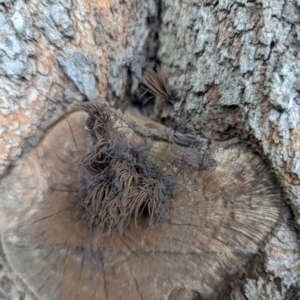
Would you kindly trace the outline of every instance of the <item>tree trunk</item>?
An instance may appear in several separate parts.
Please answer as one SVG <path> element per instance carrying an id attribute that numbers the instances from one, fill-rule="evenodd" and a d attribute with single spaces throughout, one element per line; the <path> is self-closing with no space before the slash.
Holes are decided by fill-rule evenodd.
<path id="1" fill-rule="evenodd" d="M 300 109 L 300 0 L 283 1 L 271 0 L 249 1 L 244 0 L 164 1 L 115 0 L 73 1 L 32 0 L 0 1 L 0 91 L 1 95 L 0 116 L 1 120 L 0 161 L 1 174 L 7 174 L 12 163 L 17 164 L 30 150 L 38 145 L 45 134 L 75 102 L 104 100 L 115 107 L 121 107 L 127 101 L 140 106 L 144 114 L 149 114 L 158 121 L 167 122 L 175 116 L 188 117 L 180 129 L 186 133 L 202 136 L 214 141 L 227 141 L 233 138 L 239 138 L 252 146 L 273 169 L 284 192 L 282 218 L 253 261 L 231 279 L 230 288 L 222 299 L 300 299 L 300 245 L 299 241 L 300 217 L 300 128 L 299 123 Z M 182 100 L 173 106 L 162 105 L 159 101 L 153 106 L 142 106 L 144 100 L 139 84 L 146 69 L 155 67 L 158 63 L 168 76 L 170 85 L 178 90 Z M 29 291 L 18 285 L 12 269 L 9 274 L 3 268 L 0 292 L 8 299 L 30 299 Z"/>

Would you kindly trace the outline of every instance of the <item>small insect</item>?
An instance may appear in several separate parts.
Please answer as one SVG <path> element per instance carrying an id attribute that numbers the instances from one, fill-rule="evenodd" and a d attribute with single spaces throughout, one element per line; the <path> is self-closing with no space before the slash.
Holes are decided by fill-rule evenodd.
<path id="1" fill-rule="evenodd" d="M 157 67 L 157 72 L 156 72 L 152 70 L 146 71 L 146 72 L 143 77 L 142 82 L 145 86 L 145 88 L 144 89 L 153 95 L 162 99 L 168 103 L 169 104 L 173 105 L 181 100 L 179 95 L 177 91 L 171 88 L 169 84 L 168 79 L 161 69 Z"/>

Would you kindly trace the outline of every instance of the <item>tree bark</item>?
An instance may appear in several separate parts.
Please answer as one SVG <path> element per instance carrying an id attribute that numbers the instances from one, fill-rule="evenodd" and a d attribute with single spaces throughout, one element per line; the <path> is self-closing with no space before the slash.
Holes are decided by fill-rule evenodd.
<path id="1" fill-rule="evenodd" d="M 214 141 L 226 141 L 236 137 L 249 143 L 273 169 L 285 193 L 282 202 L 285 206 L 282 219 L 251 264 L 232 279 L 231 288 L 226 297 L 230 299 L 300 299 L 299 271 L 300 263 L 299 237 L 300 221 L 300 131 L 299 126 L 300 106 L 300 4 L 299 0 L 283 1 L 271 0 L 249 1 L 243 0 L 165 1 L 113 0 L 74 1 L 30 0 L 8 1 L 0 0 L 0 116 L 1 120 L 0 161 L 1 174 L 5 175 L 12 163 L 16 164 L 23 155 L 38 144 L 50 127 L 76 102 L 101 100 L 109 102 L 112 106 L 120 107 L 127 101 L 141 105 L 142 99 L 139 85 L 144 71 L 159 64 L 168 76 L 171 86 L 177 89 L 183 100 L 172 107 L 155 104 L 151 117 L 163 122 L 177 115 L 189 115 L 189 121 L 180 130 L 193 134 L 201 135 Z M 9 278 L 14 274 L 12 269 L 9 275 L 2 273 L 2 293 L 8 298 L 18 299 L 17 294 L 30 300 L 30 295 Z"/>

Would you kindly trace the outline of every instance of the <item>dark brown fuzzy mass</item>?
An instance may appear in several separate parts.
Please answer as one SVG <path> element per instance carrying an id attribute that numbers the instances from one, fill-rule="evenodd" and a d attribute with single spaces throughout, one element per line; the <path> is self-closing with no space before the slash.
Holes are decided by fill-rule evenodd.
<path id="1" fill-rule="evenodd" d="M 169 84 L 168 79 L 160 68 L 158 68 L 156 72 L 152 70 L 147 71 L 144 75 L 142 81 L 145 86 L 145 90 L 157 97 L 159 97 L 169 104 L 173 105 L 177 102 L 181 100 L 179 96 L 177 91 L 171 88 Z"/>
<path id="2" fill-rule="evenodd" d="M 116 229 L 121 233 L 132 217 L 136 219 L 142 215 L 148 217 L 150 226 L 162 220 L 168 219 L 167 209 L 174 195 L 175 189 L 175 183 L 172 178 L 163 175 L 158 166 L 157 166 L 148 159 L 148 153 L 152 146 L 151 140 L 142 144 L 135 143 L 128 138 L 128 133 L 126 129 L 116 129 L 116 116 L 103 105 L 89 103 L 81 106 L 82 109 L 88 113 L 89 117 L 87 123 L 94 141 L 94 145 L 91 151 L 82 157 L 80 161 L 79 186 L 79 204 L 82 208 L 83 212 L 83 219 L 87 222 L 90 229 L 99 229 L 105 231 L 109 234 Z"/>

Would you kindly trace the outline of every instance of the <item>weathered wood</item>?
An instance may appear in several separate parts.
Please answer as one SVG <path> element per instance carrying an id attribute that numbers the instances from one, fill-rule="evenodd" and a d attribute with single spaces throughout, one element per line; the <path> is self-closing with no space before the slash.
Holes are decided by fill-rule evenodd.
<path id="1" fill-rule="evenodd" d="M 40 299 L 89 299 L 101 298 L 108 299 L 166 299 L 170 295 L 174 296 L 182 287 L 206 298 L 222 296 L 228 289 L 228 280 L 237 272 L 241 271 L 255 256 L 278 222 L 282 205 L 281 193 L 269 169 L 263 161 L 249 149 L 242 146 L 235 146 L 213 150 L 218 165 L 212 170 L 207 169 L 196 172 L 183 164 L 177 151 L 172 148 L 169 141 L 155 141 L 149 153 L 149 157 L 165 176 L 169 176 L 174 180 L 176 192 L 167 209 L 170 220 L 161 221 L 149 229 L 148 217 L 144 215 L 135 220 L 134 215 L 121 234 L 117 231 L 109 235 L 104 232 L 90 231 L 88 225 L 81 217 L 82 212 L 77 199 L 79 166 L 75 161 L 91 147 L 92 139 L 88 131 L 84 129 L 86 116 L 77 111 L 61 122 L 47 135 L 41 144 L 24 158 L 21 164 L 14 168 L 1 182 L 4 197 L 1 198 L 1 225 L 2 243 L 8 262 L 33 293 Z M 126 136 L 133 143 L 140 140 L 129 127 Z M 119 119 L 115 124 L 123 132 L 127 125 Z"/>
<path id="2" fill-rule="evenodd" d="M 76 101 L 100 99 L 120 108 L 125 101 L 144 102 L 138 85 L 146 68 L 153 68 L 158 61 L 169 80 L 171 88 L 176 88 L 183 101 L 171 106 L 157 98 L 152 116 L 157 120 L 167 120 L 175 114 L 191 116 L 190 120 L 180 131 L 219 141 L 226 141 L 234 137 L 248 141 L 275 171 L 279 182 L 286 194 L 281 201 L 286 201 L 292 212 L 285 212 L 282 223 L 275 231 L 268 244 L 262 248 L 260 260 L 252 269 L 246 268 L 243 280 L 236 276 L 232 284 L 231 299 L 277 299 L 296 298 L 300 291 L 297 267 L 300 261 L 299 246 L 296 227 L 300 226 L 299 147 L 299 52 L 300 12 L 298 0 L 284 1 L 270 0 L 250 1 L 242 0 L 168 1 L 146 1 L 132 0 L 120 2 L 113 0 L 76 1 L 24 0 L 12 1 L 0 1 L 0 173 L 5 174 L 12 162 L 16 165 L 18 159 L 38 145 L 46 133 L 62 116 L 70 105 Z M 3 284 L 8 298 L 10 286 Z M 184 291 L 179 289 L 177 295 L 184 295 Z M 188 290 L 186 297 L 194 297 Z M 12 296 L 17 287 L 12 286 Z M 149 114 L 149 109 L 141 108 Z M 273 253 L 281 253 L 279 258 Z"/>

